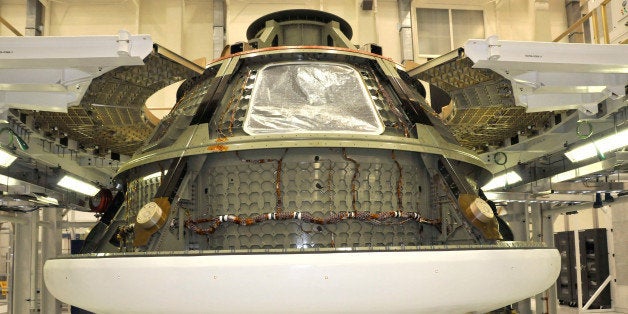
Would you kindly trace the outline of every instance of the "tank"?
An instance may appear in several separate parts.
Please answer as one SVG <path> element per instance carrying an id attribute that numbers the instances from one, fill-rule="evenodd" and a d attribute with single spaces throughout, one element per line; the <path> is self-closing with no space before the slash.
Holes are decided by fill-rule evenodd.
<path id="1" fill-rule="evenodd" d="M 460 146 L 425 100 L 425 89 L 396 63 L 382 55 L 381 47 L 373 44 L 356 47 L 351 42 L 352 28 L 344 19 L 329 13 L 310 10 L 288 10 L 266 15 L 253 22 L 247 31 L 248 41 L 225 47 L 222 57 L 210 63 L 202 75 L 185 81 L 177 91 L 177 103 L 131 160 L 123 165 L 115 179 L 119 186 L 112 197 L 97 200 L 105 212 L 87 238 L 81 255 L 65 256 L 46 262 L 44 273 L 47 288 L 60 300 L 97 313 L 314 312 L 465 312 L 493 310 L 541 292 L 555 282 L 560 264 L 558 252 L 539 243 L 515 242 L 506 223 L 498 217 L 493 204 L 485 199 L 479 188 L 492 176 L 473 152 Z"/>

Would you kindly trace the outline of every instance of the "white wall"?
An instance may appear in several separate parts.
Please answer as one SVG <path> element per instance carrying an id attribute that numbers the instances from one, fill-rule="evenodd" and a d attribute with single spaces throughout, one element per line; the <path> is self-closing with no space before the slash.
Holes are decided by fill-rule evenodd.
<path id="1" fill-rule="evenodd" d="M 616 310 L 623 313 L 628 313 L 628 203 L 625 203 L 620 206 L 613 206 L 614 212 L 612 217 L 613 231 L 613 253 L 615 254 L 616 284 L 615 298 L 614 299 Z"/>
<path id="2" fill-rule="evenodd" d="M 82 3 L 77 1 L 51 1 L 47 8 L 51 18 L 45 23 L 47 27 L 45 33 L 46 35 L 55 36 L 98 35 L 110 35 L 117 34 L 118 30 L 123 29 L 133 33 L 137 33 L 136 20 L 136 8 L 132 1 L 109 1 L 95 2 L 87 1 Z"/>
<path id="3" fill-rule="evenodd" d="M 57 0 L 47 2 L 46 35 L 112 35 L 122 28 L 134 33 L 150 33 L 154 41 L 192 60 L 200 58 L 212 59 L 213 0 Z M 322 10 L 341 16 L 352 26 L 354 34 L 352 41 L 355 45 L 376 42 L 383 47 L 384 54 L 400 62 L 399 18 L 396 0 L 377 0 L 372 11 L 361 10 L 361 0 L 226 0 L 227 44 L 246 40 L 245 33 L 249 24 L 261 16 L 278 10 L 295 9 L 311 9 Z M 535 28 L 548 28 L 552 38 L 566 29 L 566 20 L 563 0 L 549 0 L 546 8 L 539 7 L 534 0 L 491 1 L 479 0 L 464 1 L 460 0 L 412 0 L 412 17 L 415 18 L 416 7 L 482 9 L 485 13 L 485 27 L 487 36 L 495 34 L 506 40 L 535 40 Z M 0 1 L 0 14 L 22 32 L 25 26 L 25 1 L 7 1 Z M 0 26 L 0 36 L 12 35 L 6 27 Z M 413 33 L 416 34 L 416 21 L 413 21 Z M 550 18 L 539 18 L 549 14 Z"/>
<path id="4" fill-rule="evenodd" d="M 147 33 L 152 36 L 153 41 L 191 60 L 195 60 L 201 58 L 212 59 L 212 31 L 213 23 L 212 0 L 180 0 L 176 1 L 168 0 L 60 0 L 47 2 L 47 13 L 49 17 L 45 24 L 45 34 L 53 36 L 100 35 L 116 35 L 119 29 L 124 29 L 134 34 Z M 11 15 L 19 16 L 25 19 L 25 5 L 22 5 L 22 12 L 12 7 L 20 5 L 11 5 Z M 0 13 L 5 18 L 4 11 L 4 5 L 0 4 Z M 21 26 L 15 25 L 21 29 L 25 27 Z"/>
<path id="5" fill-rule="evenodd" d="M 538 41 L 550 41 L 562 33 L 567 28 L 567 24 L 565 10 L 565 1 L 561 0 L 548 0 L 549 8 L 549 19 L 537 22 L 536 17 L 539 12 L 544 9 L 534 5 L 536 1 L 531 0 L 527 1 L 495 1 L 495 15 L 491 18 L 495 23 L 496 28 L 495 33 L 502 39 L 509 40 Z M 540 23 L 540 26 L 549 28 L 550 38 L 535 38 L 535 29 L 534 31 L 535 22 Z"/>
<path id="6" fill-rule="evenodd" d="M 413 33 L 417 34 L 416 15 L 416 8 L 439 8 L 477 10 L 484 10 L 485 37 L 496 35 L 502 40 L 535 41 L 550 41 L 564 31 L 567 27 L 565 8 L 564 0 L 537 1 L 533 0 L 518 0 L 514 1 L 502 0 L 491 1 L 477 0 L 464 1 L 456 0 L 412 0 Z M 420 63 L 426 61 L 418 57 L 418 42 L 414 40 L 415 60 Z"/>
<path id="7" fill-rule="evenodd" d="M 6 20 L 22 34 L 24 34 L 25 27 L 26 23 L 26 7 L 24 3 L 22 3 L 26 1 L 9 2 L 11 1 L 0 1 L 0 16 Z M 6 27 L 0 23 L 0 36 L 14 36 L 13 32 Z"/>

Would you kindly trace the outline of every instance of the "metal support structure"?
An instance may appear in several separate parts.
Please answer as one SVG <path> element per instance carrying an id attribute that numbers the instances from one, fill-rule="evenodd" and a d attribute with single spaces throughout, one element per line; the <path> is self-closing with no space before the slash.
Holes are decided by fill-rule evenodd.
<path id="1" fill-rule="evenodd" d="M 5 19 L 0 16 L 0 24 L 1 24 L 8 28 L 11 32 L 17 36 L 23 36 L 14 26 Z"/>
<path id="2" fill-rule="evenodd" d="M 599 44 L 600 43 L 599 38 L 599 28 L 597 18 L 597 13 L 596 11 L 592 11 L 594 12 L 592 16 L 591 15 L 591 20 L 593 31 L 593 41 L 595 44 Z"/>
<path id="3" fill-rule="evenodd" d="M 213 58 L 219 58 L 225 45 L 225 36 L 226 28 L 225 19 L 226 13 L 225 0 L 214 0 L 213 4 Z"/>
<path id="4" fill-rule="evenodd" d="M 593 206 L 589 201 L 588 203 L 584 203 L 576 205 L 555 207 L 551 209 L 546 210 L 543 214 L 550 215 L 557 215 L 562 213 L 571 212 L 589 209 Z M 612 206 L 615 207 L 625 206 L 628 205 L 628 197 L 619 197 L 621 198 L 616 198 Z"/>
<path id="5" fill-rule="evenodd" d="M 534 242 L 543 242 L 543 234 L 542 230 L 543 226 L 543 222 L 540 203 L 530 203 L 528 208 L 531 210 L 525 210 L 528 214 L 528 219 L 526 219 L 526 225 L 530 231 L 529 235 L 529 239 Z M 535 313 L 547 313 L 545 301 L 546 297 L 546 292 L 542 292 L 534 296 L 535 302 Z"/>
<path id="6" fill-rule="evenodd" d="M 552 206 L 547 203 L 520 201 L 508 203 L 507 208 L 508 215 L 503 217 L 507 220 L 517 241 L 526 241 L 543 242 L 550 247 L 554 245 L 553 240 L 553 224 L 555 217 L 545 212 Z M 547 290 L 535 296 L 535 313 L 542 313 L 553 314 L 557 313 L 557 296 L 555 284 Z M 531 304 L 531 299 L 525 299 L 517 303 L 518 312 L 523 314 L 532 313 Z"/>
<path id="7" fill-rule="evenodd" d="M 15 224 L 14 229 L 13 266 L 10 287 L 11 292 L 8 309 L 10 313 L 30 313 L 36 310 L 37 288 L 37 274 L 36 270 L 37 260 L 37 249 L 38 229 L 37 225 L 38 217 L 38 211 L 33 213 L 24 213 L 24 217 L 30 222 L 23 224 Z"/>
<path id="8" fill-rule="evenodd" d="M 599 7 L 591 9 L 589 12 L 577 20 L 573 21 L 574 18 L 580 15 L 579 9 L 579 3 L 575 3 L 574 6 L 578 5 L 578 8 L 569 10 L 569 6 L 567 9 L 569 11 L 574 11 L 570 14 L 568 14 L 568 24 L 570 24 L 569 28 L 560 35 L 552 41 L 557 42 L 561 40 L 566 36 L 574 34 L 574 31 L 583 27 L 586 27 L 585 23 L 590 19 L 593 25 L 594 33 L 595 43 L 599 43 L 598 33 L 597 18 L 597 8 L 601 9 L 601 15 L 603 27 L 604 39 L 605 43 L 610 43 L 608 31 L 607 27 L 606 14 L 605 10 L 607 6 L 611 0 L 604 0 L 599 5 Z M 567 6 L 573 1 L 567 0 Z M 569 42 L 574 42 L 576 41 L 571 41 L 571 37 Z"/>
<path id="9" fill-rule="evenodd" d="M 413 42 L 412 31 L 411 6 L 411 0 L 397 0 L 399 16 L 399 32 L 401 48 L 401 61 L 410 61 L 414 60 Z"/>
<path id="10" fill-rule="evenodd" d="M 48 259 L 55 257 L 61 252 L 61 230 L 58 226 L 61 210 L 57 208 L 45 208 L 40 211 L 25 213 L 18 213 L 19 217 L 10 217 L 2 214 L 0 221 L 7 220 L 13 222 L 14 230 L 12 249 L 13 253 L 12 268 L 8 277 L 9 286 L 8 313 L 34 313 L 38 312 L 56 314 L 61 313 L 61 303 L 49 293 L 46 289 L 42 289 L 43 281 L 40 277 L 40 265 Z M 41 256 L 39 252 L 40 242 L 41 244 Z M 41 228 L 41 243 L 40 241 L 40 227 Z M 40 213 L 42 217 L 40 222 Z"/>
<path id="11" fill-rule="evenodd" d="M 583 293 L 582 288 L 582 275 L 581 273 L 582 267 L 579 256 L 580 256 L 580 247 L 579 234 L 578 230 L 574 230 L 574 241 L 575 253 L 576 259 L 575 257 L 576 267 L 575 265 L 576 271 L 576 278 L 577 294 L 578 306 L 581 307 L 583 303 L 582 304 L 583 299 L 582 294 Z"/>
<path id="12" fill-rule="evenodd" d="M 608 98 L 617 99 L 625 96 L 625 83 L 628 79 L 628 74 L 623 65 L 628 48 L 623 45 L 602 45 L 506 41 L 500 40 L 494 35 L 485 40 L 468 40 L 464 47 L 465 54 L 474 62 L 474 68 L 487 68 L 511 81 L 514 99 L 517 105 L 527 107 L 526 112 L 534 112 L 578 109 L 590 115 L 597 113 L 599 103 Z M 521 51 L 531 52 L 522 54 Z"/>
<path id="13" fill-rule="evenodd" d="M 556 216 L 546 214 L 546 211 L 551 208 L 550 204 L 542 203 L 544 204 L 540 204 L 541 221 L 542 241 L 549 247 L 555 247 L 554 238 L 554 223 L 556 219 Z M 553 314 L 557 313 L 558 308 L 557 295 L 557 288 L 555 284 L 548 289 L 544 293 L 544 297 L 543 301 L 545 305 L 544 313 Z"/>
<path id="14" fill-rule="evenodd" d="M 526 226 L 526 217 L 525 210 L 526 206 L 524 202 L 509 202 L 506 207 L 508 215 L 502 217 L 508 222 L 516 241 L 527 241 Z"/>
<path id="15" fill-rule="evenodd" d="M 527 204 L 524 202 L 510 202 L 507 206 L 508 215 L 503 217 L 503 218 L 507 219 L 516 241 L 526 241 L 529 239 L 528 224 L 528 215 Z M 517 309 L 520 314 L 532 314 L 530 298 L 517 302 Z"/>
<path id="16" fill-rule="evenodd" d="M 581 15 L 580 5 L 580 1 L 576 0 L 566 0 L 565 7 L 568 27 L 574 25 L 576 21 L 578 21 Z M 574 30 L 568 34 L 568 38 L 569 42 L 574 43 L 584 43 L 584 35 L 582 31 Z"/>
<path id="17" fill-rule="evenodd" d="M 98 223 L 95 221 L 63 221 L 57 224 L 57 225 L 60 229 L 75 228 L 92 228 Z"/>
<path id="18" fill-rule="evenodd" d="M 607 18 L 606 7 L 607 4 L 603 4 L 600 6 L 601 10 L 601 15 L 603 32 L 604 44 L 608 44 L 610 43 L 610 39 L 609 35 Z"/>
<path id="19" fill-rule="evenodd" d="M 26 13 L 26 21 L 25 36 L 43 36 L 43 25 L 42 23 L 44 15 L 44 7 L 39 0 L 27 0 L 26 3 L 27 12 Z"/>
<path id="20" fill-rule="evenodd" d="M 134 65 L 143 65 L 143 59 L 153 50 L 153 43 L 149 35 L 131 35 L 125 31 L 120 31 L 117 36 L 54 37 L 50 36 L 0 37 L 0 46 L 12 53 L 0 54 L 0 81 L 3 85 L 0 95 L 0 112 L 6 107 L 46 111 L 67 112 L 67 107 L 79 103 L 93 79 L 119 66 Z"/>
<path id="21" fill-rule="evenodd" d="M 613 233 L 611 230 L 607 230 L 607 241 L 609 257 L 608 261 L 609 263 L 609 274 L 606 279 L 602 282 L 590 297 L 586 304 L 582 304 L 584 299 L 582 288 L 582 269 L 586 267 L 580 263 L 580 251 L 579 230 L 575 230 L 574 240 L 575 240 L 576 267 L 578 306 L 578 313 L 595 313 L 610 312 L 614 313 L 614 307 L 615 307 L 613 299 L 615 297 L 616 289 L 615 285 L 616 273 L 615 267 L 616 263 L 614 255 L 614 244 Z M 611 308 L 605 309 L 588 309 L 609 285 L 611 286 Z M 617 203 L 613 203 L 613 206 L 620 208 Z M 622 204 L 628 200 L 622 199 Z M 594 213 L 597 212 L 594 208 Z"/>
<path id="22" fill-rule="evenodd" d="M 590 298 L 589 301 L 579 310 L 588 310 L 591 305 L 608 285 L 609 285 L 612 279 L 612 275 L 609 275 Z"/>
<path id="23" fill-rule="evenodd" d="M 47 260 L 55 257 L 61 253 L 61 232 L 58 227 L 58 223 L 60 216 L 60 209 L 56 208 L 47 208 L 43 210 L 43 221 L 47 222 L 42 227 L 42 264 Z M 43 313 L 57 314 L 61 312 L 61 303 L 49 292 L 44 283 L 43 283 L 41 307 Z"/>

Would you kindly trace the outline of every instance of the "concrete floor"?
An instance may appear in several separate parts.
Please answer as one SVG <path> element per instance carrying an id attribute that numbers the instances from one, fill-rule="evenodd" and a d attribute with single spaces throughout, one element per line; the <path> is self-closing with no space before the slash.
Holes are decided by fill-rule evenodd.
<path id="1" fill-rule="evenodd" d="M 8 312 L 8 306 L 6 302 L 6 300 L 0 300 L 0 314 L 7 314 Z M 70 313 L 69 311 L 69 307 L 64 306 L 62 309 L 61 314 L 65 314 Z"/>
<path id="2" fill-rule="evenodd" d="M 578 308 L 566 306 L 559 306 L 559 308 L 557 314 L 578 314 Z M 1 300 L 0 303 L 0 314 L 4 314 L 8 311 L 7 307 L 6 300 Z M 69 310 L 64 307 L 64 308 L 61 313 L 63 314 L 65 313 L 69 313 Z M 611 314 L 618 313 L 620 312 L 602 312 L 605 314 Z M 588 312 L 591 313 L 596 313 L 594 312 Z"/>

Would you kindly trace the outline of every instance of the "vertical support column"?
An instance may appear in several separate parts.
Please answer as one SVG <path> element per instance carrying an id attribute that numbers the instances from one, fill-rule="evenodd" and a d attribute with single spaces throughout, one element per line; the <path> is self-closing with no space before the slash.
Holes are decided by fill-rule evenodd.
<path id="1" fill-rule="evenodd" d="M 530 208 L 529 204 L 525 203 L 524 208 L 524 236 L 523 241 L 532 241 L 531 233 L 530 228 L 531 222 L 532 220 L 530 212 Z"/>
<path id="2" fill-rule="evenodd" d="M 518 202 L 510 202 L 507 206 L 508 215 L 504 217 L 509 219 L 509 223 L 516 241 L 528 241 L 529 237 L 528 216 L 528 209 L 526 203 Z M 518 313 L 523 314 L 531 314 L 531 302 L 529 298 L 517 302 L 517 307 Z"/>
<path id="3" fill-rule="evenodd" d="M 507 221 L 514 235 L 515 241 L 528 241 L 527 225 L 526 227 L 527 219 L 527 207 L 525 203 L 517 202 L 509 202 L 506 207 L 507 209 L 508 215 L 502 217 Z"/>
<path id="4" fill-rule="evenodd" d="M 624 266 L 628 259 L 628 239 L 625 235 L 628 228 L 628 203 L 623 196 L 617 200 L 611 205 L 612 211 L 612 235 L 609 239 L 610 247 L 609 245 L 610 255 L 611 273 L 616 279 L 612 282 L 613 296 L 613 308 L 618 312 L 628 312 L 628 299 L 620 297 L 628 290 L 628 267 Z"/>
<path id="5" fill-rule="evenodd" d="M 399 24 L 399 32 L 401 47 L 401 61 L 413 61 L 414 57 L 413 48 L 412 27 L 411 14 L 411 0 L 398 0 Z"/>
<path id="6" fill-rule="evenodd" d="M 603 32 L 604 44 L 608 44 L 610 43 L 609 34 L 608 24 L 606 10 L 606 5 L 608 4 L 603 4 L 600 6 Z"/>
<path id="7" fill-rule="evenodd" d="M 534 242 L 543 242 L 543 222 L 541 210 L 541 203 L 535 202 L 530 204 L 529 222 L 531 225 L 532 232 L 530 240 Z M 542 314 L 540 313 L 546 314 L 546 296 L 545 292 L 543 292 L 534 296 L 535 300 L 535 313 Z"/>
<path id="8" fill-rule="evenodd" d="M 594 11 L 593 14 L 591 16 L 591 20 L 593 31 L 593 43 L 598 44 L 600 43 L 599 38 L 599 30 L 597 18 L 597 10 L 595 9 L 592 10 Z"/>
<path id="9" fill-rule="evenodd" d="M 553 228 L 556 217 L 550 214 L 545 214 L 546 210 L 551 209 L 551 205 L 547 203 L 544 203 L 540 205 L 542 217 L 542 241 L 549 247 L 555 247 L 554 238 L 554 230 Z M 556 314 L 558 310 L 557 289 L 555 282 L 545 293 L 546 303 L 546 308 L 545 312 L 549 314 Z"/>
<path id="10" fill-rule="evenodd" d="M 59 209 L 55 208 L 48 208 L 43 211 L 43 220 L 47 223 L 43 225 L 42 240 L 42 265 L 47 260 L 56 257 L 61 251 L 61 232 L 58 226 L 58 221 L 60 220 Z M 42 305 L 41 303 L 42 313 L 58 314 L 61 310 L 61 303 L 48 291 L 44 281 L 42 292 Z"/>
<path id="11" fill-rule="evenodd" d="M 23 213 L 24 217 L 29 221 L 25 223 L 16 223 L 14 229 L 14 246 L 13 267 L 11 279 L 11 291 L 9 307 L 9 313 L 29 313 L 35 310 L 36 288 L 36 274 L 32 273 L 33 263 L 37 261 L 37 250 L 38 230 L 37 226 L 38 212 L 32 213 Z"/>
<path id="12" fill-rule="evenodd" d="M 572 26 L 575 22 L 579 20 L 582 15 L 581 13 L 580 2 L 579 0 L 565 0 L 566 11 L 567 19 L 567 27 Z M 569 43 L 584 43 L 584 34 L 581 28 L 579 28 L 568 35 Z"/>
<path id="13" fill-rule="evenodd" d="M 39 0 L 27 0 L 26 26 L 25 32 L 25 36 L 41 36 L 42 34 L 44 12 L 44 8 Z"/>
<path id="14" fill-rule="evenodd" d="M 582 310 L 583 304 L 583 299 L 582 292 L 583 294 L 582 283 L 582 267 L 580 257 L 580 251 L 579 230 L 574 230 L 575 255 L 576 269 L 576 279 L 577 293 L 578 307 L 579 311 Z"/>
<path id="15" fill-rule="evenodd" d="M 213 5 L 213 58 L 217 58 L 221 56 L 222 51 L 225 45 L 225 30 L 226 32 L 225 24 L 226 8 L 224 0 L 214 0 Z"/>

